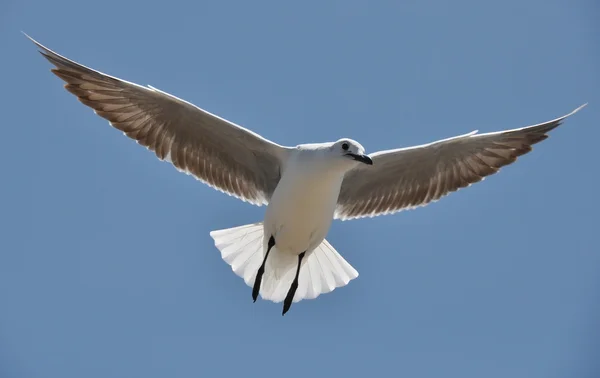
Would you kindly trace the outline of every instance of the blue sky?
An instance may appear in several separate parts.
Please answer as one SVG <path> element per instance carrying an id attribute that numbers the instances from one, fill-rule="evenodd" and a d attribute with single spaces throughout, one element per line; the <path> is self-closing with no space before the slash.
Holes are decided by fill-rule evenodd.
<path id="1" fill-rule="evenodd" d="M 276 377 L 366 376 L 496 378 L 597 377 L 600 372 L 600 275 L 598 145 L 600 134 L 600 6 L 594 1 L 546 0 L 488 2 L 476 1 L 236 1 L 160 2 L 108 0 L 95 4 L 72 0 L 4 1 L 0 7 L 2 141 L 0 208 L 0 376 L 10 378 L 58 377 L 62 378 L 259 376 Z M 353 283 L 315 300 L 299 302 L 282 318 L 280 304 L 251 300 L 251 292 L 221 259 L 208 232 L 261 220 L 264 210 L 223 195 L 182 174 L 124 136 L 67 93 L 21 30 L 62 54 L 101 71 L 142 84 L 151 84 L 285 145 L 354 137 L 370 151 L 420 144 L 478 129 L 484 132 L 524 126 L 556 118 L 589 101 L 589 106 L 565 123 L 531 153 L 493 177 L 427 207 L 381 218 L 334 223 L 328 239 L 361 274 Z"/>

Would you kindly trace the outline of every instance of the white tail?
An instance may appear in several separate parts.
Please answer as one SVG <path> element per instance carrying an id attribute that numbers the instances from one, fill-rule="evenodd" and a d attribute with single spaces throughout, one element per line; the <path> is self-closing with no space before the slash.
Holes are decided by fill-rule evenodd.
<path id="1" fill-rule="evenodd" d="M 299 277 L 299 285 L 294 297 L 294 303 L 304 299 L 313 299 L 321 294 L 330 292 L 339 287 L 345 286 L 353 279 L 358 277 L 358 272 L 324 239 L 319 246 L 303 260 Z M 231 266 L 234 273 L 242 278 L 248 286 L 252 287 L 258 270 L 264 258 L 263 233 L 262 222 L 227 229 L 212 231 L 210 234 L 221 253 L 223 259 Z M 276 245 L 271 251 L 267 260 L 261 286 L 260 294 L 263 299 L 279 302 L 283 301 L 293 280 L 296 271 L 298 258 L 294 255 L 278 252 Z"/>

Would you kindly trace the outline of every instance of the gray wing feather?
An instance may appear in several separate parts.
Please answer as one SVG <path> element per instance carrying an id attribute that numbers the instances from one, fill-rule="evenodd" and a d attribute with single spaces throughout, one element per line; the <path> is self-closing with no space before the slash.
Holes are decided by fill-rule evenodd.
<path id="1" fill-rule="evenodd" d="M 92 108 L 95 113 L 109 121 L 111 125 L 154 152 L 159 159 L 169 161 L 179 170 L 192 175 L 212 187 L 233 196 L 257 205 L 262 205 L 268 202 L 280 178 L 281 166 L 287 155 L 287 148 L 278 145 L 248 130 L 201 109 L 190 103 L 152 87 L 145 87 L 110 76 L 86 67 L 64 57 L 43 46 L 28 36 L 40 49 L 40 53 L 56 67 L 51 71 L 66 82 L 65 88 L 77 97 L 84 104 Z"/>
<path id="2" fill-rule="evenodd" d="M 344 179 L 338 200 L 336 217 L 342 220 L 394 213 L 403 210 L 425 205 L 459 189 L 480 181 L 485 177 L 498 172 L 501 167 L 511 164 L 520 156 L 531 151 L 533 145 L 547 138 L 547 133 L 560 125 L 564 119 L 583 108 L 584 104 L 569 114 L 551 121 L 528 127 L 484 134 L 471 133 L 420 146 L 378 152 L 371 155 L 373 166 L 360 166 L 347 173 Z"/>

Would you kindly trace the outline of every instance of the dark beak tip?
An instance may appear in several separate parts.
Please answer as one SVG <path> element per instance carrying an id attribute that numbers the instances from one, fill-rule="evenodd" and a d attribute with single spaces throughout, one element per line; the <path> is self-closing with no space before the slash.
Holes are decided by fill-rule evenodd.
<path id="1" fill-rule="evenodd" d="M 347 155 L 355 160 L 368 165 L 373 165 L 373 162 L 371 158 L 367 155 L 362 155 L 350 153 L 347 154 Z"/>
<path id="2" fill-rule="evenodd" d="M 353 155 L 354 159 L 362 163 L 369 165 L 373 165 L 373 162 L 371 158 L 367 155 L 360 155 L 356 154 L 358 155 Z"/>

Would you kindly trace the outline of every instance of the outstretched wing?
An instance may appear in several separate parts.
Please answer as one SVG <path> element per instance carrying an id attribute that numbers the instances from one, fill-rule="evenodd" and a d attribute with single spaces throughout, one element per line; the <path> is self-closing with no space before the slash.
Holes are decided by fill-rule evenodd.
<path id="1" fill-rule="evenodd" d="M 77 97 L 84 104 L 94 109 L 95 113 L 109 121 L 111 125 L 154 152 L 159 159 L 169 161 L 178 169 L 225 193 L 257 205 L 267 204 L 280 178 L 280 168 L 287 155 L 287 149 L 272 142 L 253 132 L 203 110 L 190 103 L 152 87 L 145 87 L 110 76 L 83 66 L 56 53 L 28 37 L 39 47 L 42 55 L 56 67 L 51 71 L 66 82 L 65 88 Z"/>
<path id="2" fill-rule="evenodd" d="M 501 167 L 513 163 L 518 157 L 531 151 L 533 145 L 547 138 L 547 133 L 560 125 L 563 120 L 586 106 L 582 105 L 569 114 L 551 121 L 532 126 L 511 130 L 482 134 L 471 133 L 420 146 L 378 152 L 371 155 L 373 166 L 361 165 L 347 173 L 343 182 L 336 211 L 336 217 L 344 220 L 392 213 L 405 209 L 425 205 L 459 189 L 480 181 L 486 176 L 496 173 Z"/>

